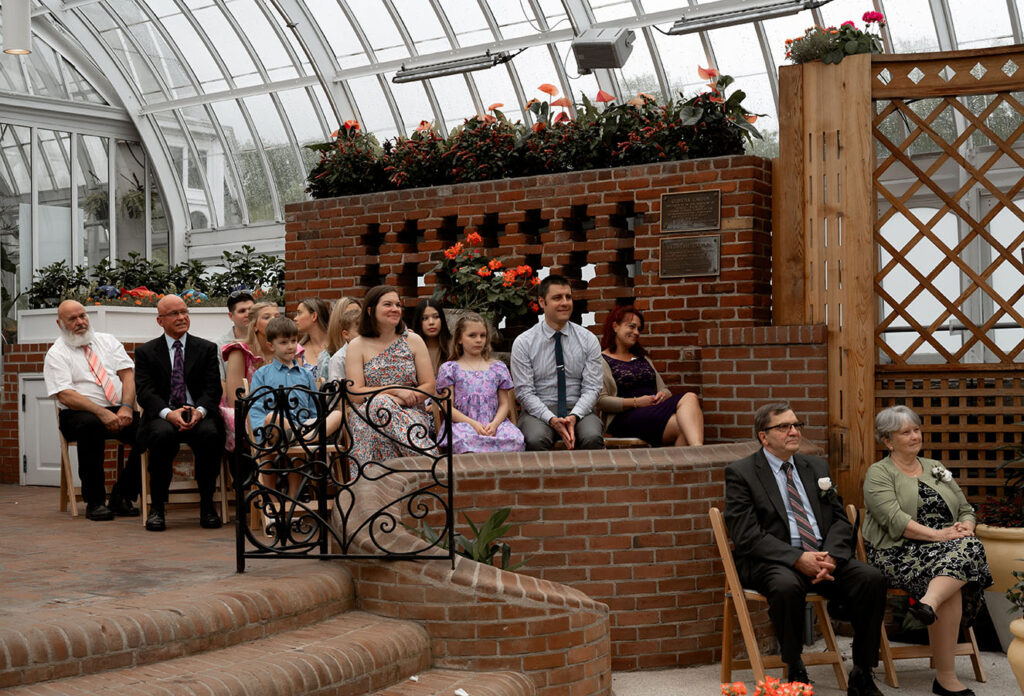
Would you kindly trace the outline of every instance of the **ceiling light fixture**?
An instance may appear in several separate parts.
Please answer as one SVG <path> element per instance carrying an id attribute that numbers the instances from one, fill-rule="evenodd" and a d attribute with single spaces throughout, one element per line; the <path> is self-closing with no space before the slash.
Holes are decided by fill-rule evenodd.
<path id="1" fill-rule="evenodd" d="M 513 56 L 509 51 L 492 52 L 487 51 L 484 55 L 458 59 L 449 61 L 422 65 L 406 68 L 404 64 L 395 74 L 392 79 L 393 83 L 398 84 L 451 75 L 456 75 L 490 68 L 510 61 Z"/>
<path id="2" fill-rule="evenodd" d="M 2 40 L 4 53 L 16 55 L 23 55 L 31 53 L 31 0 L 2 0 Z"/>
<path id="3" fill-rule="evenodd" d="M 683 11 L 683 17 L 676 21 L 667 33 L 673 35 L 682 35 L 700 31 L 704 31 L 796 14 L 803 10 L 816 9 L 832 0 L 774 0 L 767 2 L 753 2 L 743 0 L 739 2 L 719 2 L 697 6 Z"/>

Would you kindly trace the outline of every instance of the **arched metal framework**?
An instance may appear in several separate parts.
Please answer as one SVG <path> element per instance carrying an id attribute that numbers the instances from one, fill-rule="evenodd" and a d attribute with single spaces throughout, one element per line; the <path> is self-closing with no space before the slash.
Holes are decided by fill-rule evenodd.
<path id="1" fill-rule="evenodd" d="M 696 66 L 713 65 L 736 78 L 750 109 L 766 115 L 758 124 L 769 133 L 777 128 L 777 68 L 784 60 L 784 41 L 811 25 L 837 25 L 873 9 L 887 14 L 886 45 L 896 52 L 964 48 L 1022 42 L 1019 0 L 838 0 L 798 15 L 682 36 L 663 35 L 687 5 L 715 5 L 697 0 L 203 0 L 34 0 L 33 28 L 39 52 L 46 52 L 56 69 L 34 89 L 32 67 L 41 57 L 5 58 L 0 66 L 0 115 L 14 111 L 25 98 L 41 109 L 40 92 L 65 102 L 105 104 L 112 123 L 132 126 L 146 153 L 169 228 L 171 259 L 215 259 L 222 250 L 248 243 L 270 252 L 283 248 L 283 206 L 304 198 L 304 176 L 316 157 L 303 146 L 325 140 L 341 121 L 354 118 L 382 139 L 408 132 L 424 119 L 449 129 L 498 101 L 510 117 L 530 120 L 525 105 L 541 83 L 552 83 L 575 98 L 602 89 L 622 100 L 642 91 L 662 96 L 691 95 L 705 89 Z M 570 47 L 574 34 L 589 28 L 631 27 L 638 35 L 626 67 L 579 76 Z M 485 50 L 521 52 L 509 63 L 481 72 L 395 86 L 389 79 L 404 64 L 429 63 L 482 54 Z M 54 116 L 76 111 L 53 104 Z M 23 150 L 3 148 L 5 156 Z"/>

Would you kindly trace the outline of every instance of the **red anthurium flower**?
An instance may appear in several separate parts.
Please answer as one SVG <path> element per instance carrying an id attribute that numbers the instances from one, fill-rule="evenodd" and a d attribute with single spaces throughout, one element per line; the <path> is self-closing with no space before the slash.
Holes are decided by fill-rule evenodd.
<path id="1" fill-rule="evenodd" d="M 553 122 L 558 123 L 562 121 L 570 121 L 571 119 L 567 113 L 563 112 L 560 112 L 554 117 Z"/>
<path id="2" fill-rule="evenodd" d="M 553 85 L 549 83 L 544 83 L 538 87 L 538 90 L 543 92 L 551 96 L 556 96 L 559 92 L 558 88 Z"/>
<path id="3" fill-rule="evenodd" d="M 416 128 L 416 132 L 420 132 L 429 131 L 431 127 L 431 122 L 424 120 L 422 120 Z"/>
<path id="4" fill-rule="evenodd" d="M 468 244 L 475 246 L 482 244 L 482 236 L 475 232 L 470 232 L 467 236 L 466 240 Z"/>
<path id="5" fill-rule="evenodd" d="M 572 102 L 568 98 L 563 96 L 551 102 L 551 106 L 555 106 L 560 107 L 567 108 L 572 106 Z"/>
<path id="6" fill-rule="evenodd" d="M 496 102 L 487 107 L 487 111 L 492 111 L 499 108 L 504 106 L 504 104 L 499 102 Z"/>
<path id="7" fill-rule="evenodd" d="M 711 67 L 705 68 L 698 66 L 698 73 L 701 79 L 713 79 L 719 77 L 719 72 L 715 68 Z"/>
<path id="8" fill-rule="evenodd" d="M 601 103 L 614 101 L 615 97 L 608 93 L 603 90 L 599 90 L 595 98 L 597 102 Z"/>
<path id="9" fill-rule="evenodd" d="M 339 132 L 340 132 L 340 129 L 336 129 L 338 130 L 333 131 L 330 136 L 332 139 L 337 137 Z"/>
<path id="10" fill-rule="evenodd" d="M 490 114 L 487 114 L 483 115 L 482 120 L 486 123 L 493 123 L 497 121 L 496 117 Z"/>
<path id="11" fill-rule="evenodd" d="M 752 124 L 756 122 L 758 118 L 759 117 L 755 114 L 744 114 L 744 117 L 747 122 Z"/>
<path id="12" fill-rule="evenodd" d="M 360 125 L 357 120 L 351 119 L 352 120 L 347 120 L 343 123 L 343 127 L 344 127 L 346 131 L 349 130 L 354 129 L 358 131 L 360 129 Z"/>
<path id="13" fill-rule="evenodd" d="M 718 104 L 724 103 L 724 99 L 717 94 L 709 94 L 708 99 L 710 102 Z"/>

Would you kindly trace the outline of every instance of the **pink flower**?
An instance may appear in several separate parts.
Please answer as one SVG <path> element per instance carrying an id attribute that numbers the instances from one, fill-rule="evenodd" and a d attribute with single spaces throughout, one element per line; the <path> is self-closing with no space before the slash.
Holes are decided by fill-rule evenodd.
<path id="1" fill-rule="evenodd" d="M 558 123 L 562 121 L 570 121 L 571 119 L 567 113 L 563 112 L 559 112 L 553 119 L 553 123 Z"/>
<path id="2" fill-rule="evenodd" d="M 425 120 L 421 120 L 421 121 L 414 131 L 419 132 L 423 132 L 431 130 L 431 123 Z"/>
<path id="3" fill-rule="evenodd" d="M 712 67 L 705 68 L 698 66 L 698 73 L 700 78 L 705 80 L 710 79 L 717 78 L 719 75 L 718 71 Z"/>
<path id="4" fill-rule="evenodd" d="M 556 96 L 560 91 L 553 85 L 549 83 L 544 83 L 538 87 L 538 90 L 543 92 L 551 96 Z"/>
<path id="5" fill-rule="evenodd" d="M 841 26 L 849 26 L 855 28 L 855 23 L 851 20 L 849 20 L 842 23 Z"/>
<path id="6" fill-rule="evenodd" d="M 884 15 L 878 12 L 871 11 L 864 13 L 861 20 L 868 24 L 877 23 L 884 26 L 885 22 Z"/>
<path id="7" fill-rule="evenodd" d="M 565 108 L 572 107 L 572 102 L 568 98 L 563 96 L 551 102 L 551 106 L 555 106 Z"/>

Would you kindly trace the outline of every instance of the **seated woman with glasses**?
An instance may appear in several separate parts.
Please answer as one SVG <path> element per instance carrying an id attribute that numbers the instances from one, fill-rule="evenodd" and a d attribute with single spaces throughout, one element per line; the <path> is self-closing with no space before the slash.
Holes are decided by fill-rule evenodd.
<path id="1" fill-rule="evenodd" d="M 616 437 L 639 437 L 653 446 L 672 445 L 679 446 L 703 444 L 703 415 L 696 394 L 692 392 L 672 396 L 638 341 L 645 320 L 633 305 L 616 307 L 606 318 L 601 342 L 604 373 L 604 385 L 596 407 L 604 414 L 606 434 Z"/>
<path id="2" fill-rule="evenodd" d="M 952 475 L 940 462 L 918 456 L 922 445 L 921 418 L 907 406 L 893 406 L 879 412 L 875 420 L 876 437 L 891 453 L 868 468 L 863 487 L 866 512 L 862 527 L 868 561 L 882 571 L 891 586 L 904 590 L 911 596 L 910 614 L 928 628 L 935 672 L 932 692 L 943 696 L 974 696 L 959 680 L 954 669 L 954 650 L 961 624 L 971 626 L 982 604 L 983 591 L 992 581 L 982 544 L 974 534 L 976 522 L 974 512 Z"/>

